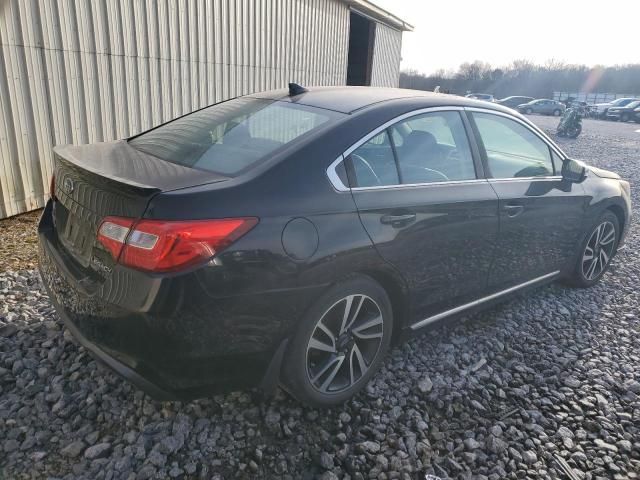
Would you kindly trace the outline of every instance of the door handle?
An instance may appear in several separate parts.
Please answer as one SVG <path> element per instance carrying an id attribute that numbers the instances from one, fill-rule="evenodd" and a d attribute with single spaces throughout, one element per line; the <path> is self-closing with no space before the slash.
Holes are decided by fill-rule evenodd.
<path id="1" fill-rule="evenodd" d="M 517 217 L 519 215 L 524 211 L 524 207 L 523 205 L 515 204 L 508 204 L 503 207 L 503 208 L 506 212 L 507 216 L 511 218 Z"/>
<path id="2" fill-rule="evenodd" d="M 415 221 L 416 217 L 416 213 L 408 213 L 406 214 L 402 214 L 394 215 L 392 214 L 388 215 L 384 215 L 380 218 L 380 222 L 385 225 L 390 225 L 397 228 L 407 225 Z"/>

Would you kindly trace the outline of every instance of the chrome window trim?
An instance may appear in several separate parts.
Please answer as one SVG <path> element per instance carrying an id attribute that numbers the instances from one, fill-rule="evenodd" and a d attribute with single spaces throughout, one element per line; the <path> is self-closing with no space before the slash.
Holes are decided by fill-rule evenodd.
<path id="1" fill-rule="evenodd" d="M 351 189 L 354 191 L 381 190 L 391 189 L 425 187 L 434 187 L 455 185 L 462 184 L 469 184 L 488 183 L 488 179 L 483 178 L 481 179 L 458 180 L 444 181 L 438 181 L 421 183 L 388 185 L 364 187 L 357 187 Z"/>
<path id="2" fill-rule="evenodd" d="M 341 181 L 336 171 L 336 167 L 355 150 L 372 138 L 389 127 L 405 119 L 426 113 L 445 111 L 466 111 L 492 114 L 511 119 L 529 130 L 540 139 L 559 156 L 563 162 L 567 157 L 543 131 L 536 126 L 511 114 L 495 110 L 478 107 L 450 106 L 440 106 L 436 107 L 429 107 L 411 111 L 393 118 L 370 132 L 353 144 L 328 166 L 326 173 L 334 189 L 339 192 L 404 188 L 411 188 L 427 186 L 472 183 L 478 183 L 484 181 L 530 181 L 534 179 L 539 180 L 559 180 L 563 177 L 556 175 L 550 176 L 499 178 L 488 178 L 438 182 L 429 182 L 414 184 L 401 184 L 350 188 Z"/>
<path id="3" fill-rule="evenodd" d="M 326 171 L 328 177 L 330 182 L 336 191 L 341 192 L 346 192 L 350 191 L 350 187 L 346 186 L 342 181 L 336 171 L 336 168 L 344 159 L 343 155 L 340 155 L 337 159 L 333 161 Z"/>
<path id="4" fill-rule="evenodd" d="M 557 181 L 562 180 L 562 176 L 558 175 L 551 176 L 540 176 L 518 177 L 491 178 L 486 179 L 489 181 L 496 182 L 524 181 L 528 181 L 529 182 L 535 180 L 546 180 Z"/>
<path id="5" fill-rule="evenodd" d="M 453 314 L 458 313 L 486 302 L 492 300 L 534 284 L 541 281 L 552 278 L 560 274 L 560 271 L 558 270 L 511 287 L 462 305 L 450 309 L 417 322 L 410 326 L 411 330 L 416 330 Z"/>

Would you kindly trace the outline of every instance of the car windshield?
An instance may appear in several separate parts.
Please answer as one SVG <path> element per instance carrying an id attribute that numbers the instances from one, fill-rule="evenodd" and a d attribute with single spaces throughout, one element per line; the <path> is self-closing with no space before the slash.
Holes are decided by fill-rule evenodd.
<path id="1" fill-rule="evenodd" d="M 627 105 L 627 107 L 631 108 L 635 108 L 639 106 L 640 106 L 640 101 L 634 101 Z"/>
<path id="2" fill-rule="evenodd" d="M 618 99 L 611 102 L 611 105 L 616 106 L 624 106 L 634 100 L 630 99 L 622 98 L 623 99 Z"/>
<path id="3" fill-rule="evenodd" d="M 340 119 L 341 113 L 286 102 L 245 97 L 235 99 L 210 106 L 167 123 L 129 140 L 129 144 L 139 150 L 175 164 L 214 172 L 227 176 L 235 176 L 247 170 L 288 144 L 318 129 L 332 120 Z"/>

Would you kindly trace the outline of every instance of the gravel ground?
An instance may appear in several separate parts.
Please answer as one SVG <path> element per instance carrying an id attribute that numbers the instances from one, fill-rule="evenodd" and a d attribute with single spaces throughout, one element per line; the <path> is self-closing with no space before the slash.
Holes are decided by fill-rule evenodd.
<path id="1" fill-rule="evenodd" d="M 17 270 L 32 269 L 36 267 L 37 261 L 36 255 L 37 251 L 37 224 L 41 214 L 41 210 L 36 211 L 0 220 L 0 270 L 12 269 Z"/>
<path id="2" fill-rule="evenodd" d="M 303 407 L 281 393 L 269 400 L 258 400 L 246 391 L 189 403 L 155 402 L 99 365 L 63 330 L 33 270 L 0 272 L 0 473 L 0 478 L 31 478 L 142 479 L 155 478 L 424 479 L 428 477 L 472 479 L 640 479 L 640 362 L 639 333 L 640 231 L 634 222 L 624 251 L 601 283 L 590 290 L 574 290 L 555 284 L 450 326 L 443 325 L 393 350 L 380 372 L 362 394 L 340 408 L 324 411 Z M 614 169 L 640 185 L 640 143 L 624 136 L 604 136 L 595 128 L 589 128 L 576 140 L 560 140 L 567 153 L 602 167 Z M 555 127 L 556 119 L 532 117 L 545 128 Z M 638 190 L 632 185 L 635 202 L 639 203 Z"/>

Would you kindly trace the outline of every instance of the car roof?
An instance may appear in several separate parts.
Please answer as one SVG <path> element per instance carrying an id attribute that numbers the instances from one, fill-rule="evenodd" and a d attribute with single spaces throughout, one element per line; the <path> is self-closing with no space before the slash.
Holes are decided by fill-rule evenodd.
<path id="1" fill-rule="evenodd" d="M 458 96 L 418 90 L 391 88 L 344 86 L 338 87 L 307 87 L 309 91 L 291 97 L 286 89 L 276 90 L 252 94 L 247 97 L 282 101 L 331 110 L 349 114 L 373 105 L 411 98 L 420 99 L 421 106 L 463 106 L 487 108 L 490 104 L 486 102 Z"/>

